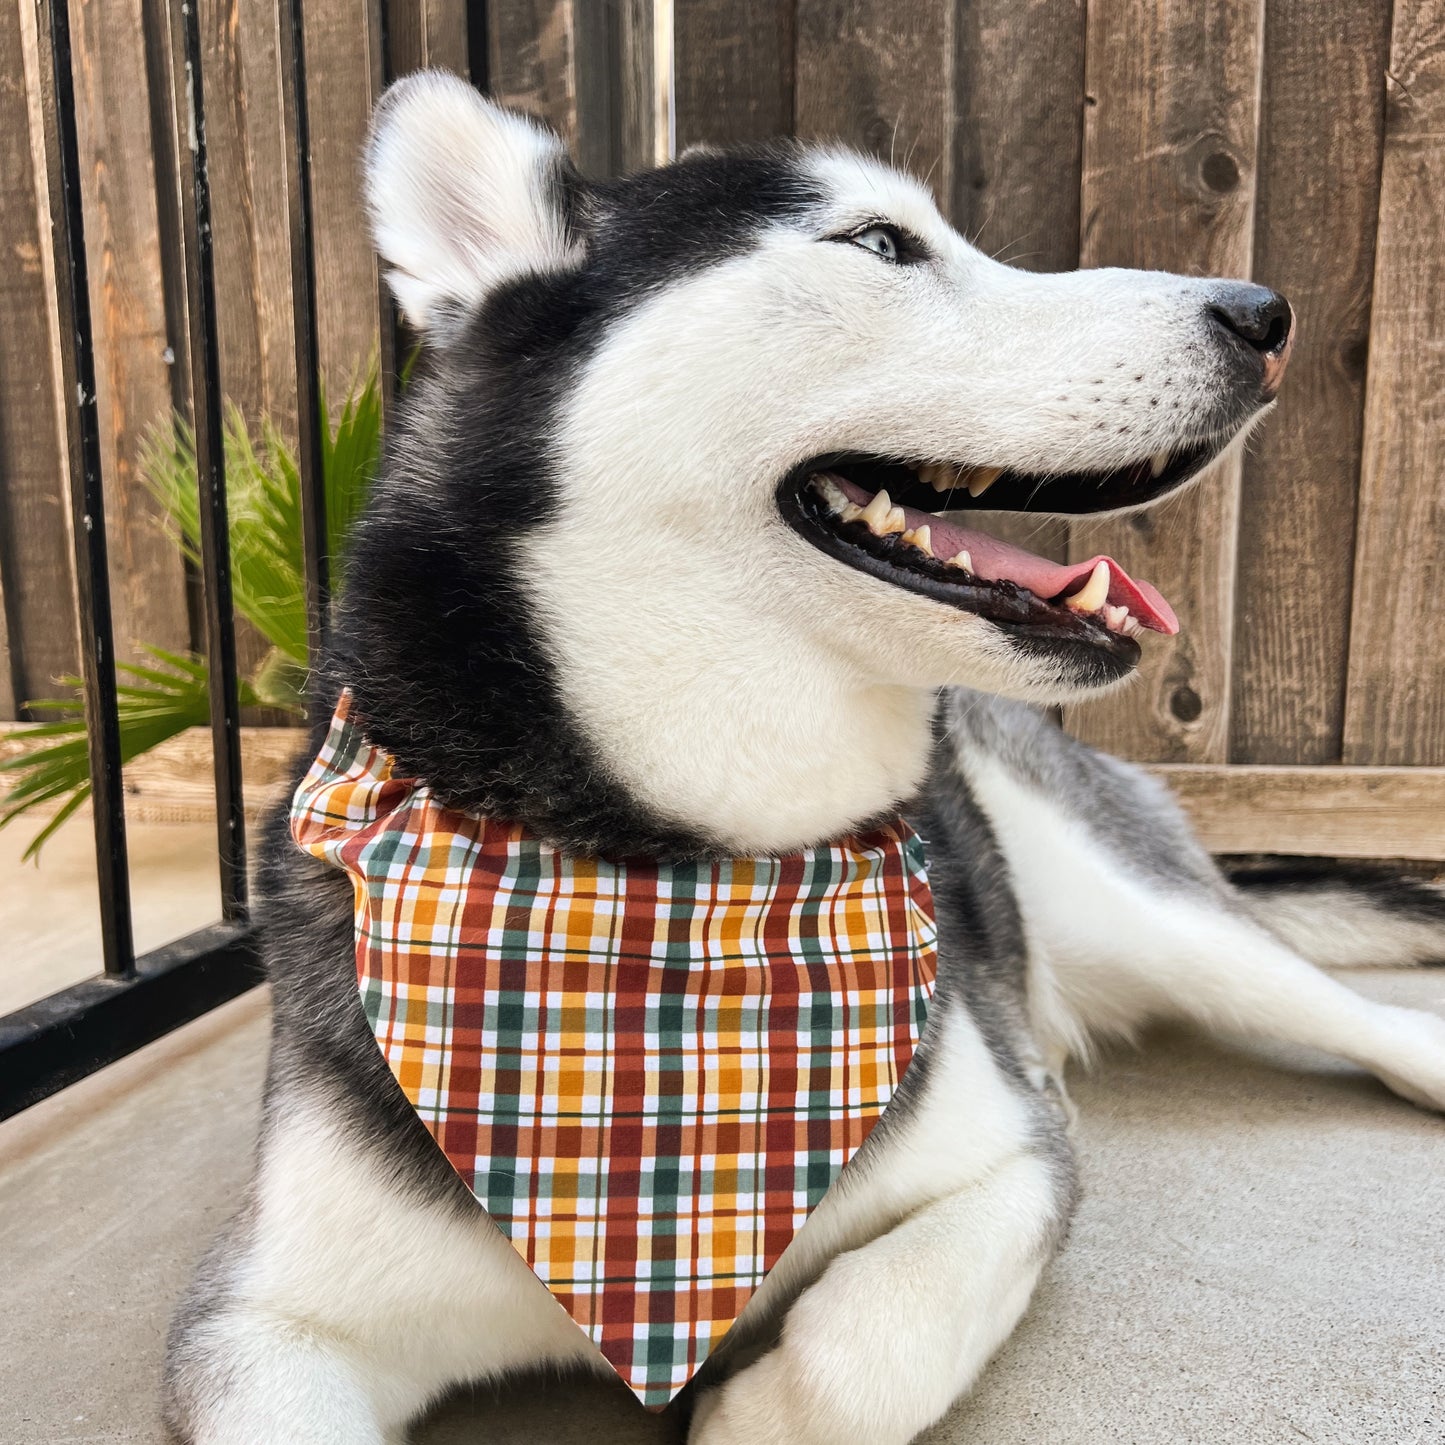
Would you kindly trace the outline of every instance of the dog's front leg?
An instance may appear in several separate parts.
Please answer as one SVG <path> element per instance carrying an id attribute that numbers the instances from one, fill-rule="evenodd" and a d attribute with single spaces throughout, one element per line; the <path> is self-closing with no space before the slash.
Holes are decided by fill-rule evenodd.
<path id="1" fill-rule="evenodd" d="M 1065 1169 L 1038 1154 L 1016 1155 L 971 1186 L 917 1211 L 889 1233 L 836 1259 L 788 1312 L 778 1347 L 700 1401 L 688 1445 L 903 1445 L 942 1414 L 972 1383 L 1020 1318 L 1044 1266 L 1063 1235 L 1071 1189 Z"/>

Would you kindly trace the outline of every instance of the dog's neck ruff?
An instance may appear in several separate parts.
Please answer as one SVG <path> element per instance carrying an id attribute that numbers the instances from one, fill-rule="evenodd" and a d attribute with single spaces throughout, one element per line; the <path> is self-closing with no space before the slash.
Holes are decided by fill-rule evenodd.
<path id="1" fill-rule="evenodd" d="M 292 835 L 302 848 L 347 871 L 355 886 L 357 971 L 363 1007 L 394 1076 L 453 1167 L 512 1244 L 646 1405 L 666 1405 L 715 1346 L 892 1099 L 918 1044 L 933 990 L 937 939 L 921 841 L 902 821 L 795 855 L 687 863 L 571 857 L 515 825 L 447 810 L 419 781 L 392 776 L 391 759 L 367 743 L 343 696 L 324 746 L 293 800 Z"/>

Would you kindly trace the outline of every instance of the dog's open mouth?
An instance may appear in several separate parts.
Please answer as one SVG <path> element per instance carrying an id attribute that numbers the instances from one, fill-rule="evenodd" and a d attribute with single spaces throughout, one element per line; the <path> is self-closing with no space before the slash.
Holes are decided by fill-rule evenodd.
<path id="1" fill-rule="evenodd" d="M 1218 447 L 1201 444 L 1142 460 L 1108 475 L 1030 479 L 992 467 L 958 467 L 936 463 L 904 464 L 875 458 L 846 456 L 819 459 L 794 471 L 781 487 L 779 502 L 786 519 L 812 543 L 839 560 L 880 579 L 988 619 L 1023 643 L 1083 645 L 1128 668 L 1139 658 L 1137 639 L 1146 629 L 1172 636 L 1180 628 L 1173 610 L 1153 585 L 1133 579 L 1114 559 L 1102 555 L 1072 564 L 1060 564 L 962 524 L 956 513 L 971 508 L 1065 514 L 1096 512 L 1153 501 L 1195 475 L 1216 456 Z"/>

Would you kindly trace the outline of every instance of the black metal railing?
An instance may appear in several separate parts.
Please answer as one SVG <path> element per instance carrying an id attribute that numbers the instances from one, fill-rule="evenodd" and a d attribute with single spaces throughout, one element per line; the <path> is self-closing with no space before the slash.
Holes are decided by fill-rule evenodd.
<path id="1" fill-rule="evenodd" d="M 199 6 L 177 0 L 167 6 L 170 86 L 180 158 L 181 244 L 189 346 L 191 414 L 199 488 L 200 556 L 210 697 L 222 921 L 138 958 L 135 954 L 122 782 L 122 758 L 105 521 L 105 495 L 77 133 L 69 0 L 38 0 L 41 103 L 52 227 L 61 391 L 65 424 L 102 940 L 102 973 L 0 1019 L 0 1117 L 6 1117 L 252 987 L 262 976 L 249 912 L 235 633 L 232 606 L 219 346 Z M 328 587 L 307 112 L 301 0 L 281 0 L 279 22 L 298 393 L 299 447 L 308 628 L 313 658 L 324 643 Z"/>
<path id="2" fill-rule="evenodd" d="M 202 29 L 205 7 L 196 0 L 167 0 L 146 28 L 158 41 L 146 61 L 153 106 L 177 158 L 174 176 L 165 163 L 166 266 L 182 270 L 187 382 L 177 402 L 189 410 L 199 491 L 201 632 L 207 652 L 221 907 L 218 923 L 136 957 L 122 781 L 122 744 L 107 551 L 106 506 L 71 42 L 71 0 L 36 0 L 38 87 L 49 195 L 59 356 L 58 394 L 63 405 L 102 944 L 100 974 L 0 1018 L 0 1118 L 5 1118 L 255 985 L 262 978 L 255 929 L 250 913 L 222 398 Z M 274 0 L 290 253 L 302 542 L 309 657 L 318 658 L 325 646 L 331 576 L 324 478 L 311 145 L 302 0 Z M 649 7 L 615 0 L 576 0 L 578 31 L 571 57 L 578 79 L 575 123 L 580 152 L 591 170 L 619 169 L 628 151 L 621 55 L 625 25 L 635 47 L 652 34 Z M 367 0 L 376 85 L 393 79 L 392 39 L 406 33 L 415 43 L 417 9 L 401 0 Z M 482 91 L 490 87 L 487 0 L 463 0 L 470 79 Z M 379 320 L 384 402 L 391 405 L 400 330 L 391 300 L 383 298 Z"/>

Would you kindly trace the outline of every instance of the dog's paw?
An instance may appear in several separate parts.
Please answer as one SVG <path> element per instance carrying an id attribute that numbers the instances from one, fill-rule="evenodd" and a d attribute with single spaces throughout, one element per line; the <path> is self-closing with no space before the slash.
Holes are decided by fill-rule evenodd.
<path id="1" fill-rule="evenodd" d="M 809 1403 L 808 1382 L 798 1377 L 797 1366 L 786 1346 L 779 1347 L 698 1400 L 686 1445 L 866 1445 L 863 1439 L 828 1411 Z"/>
<path id="2" fill-rule="evenodd" d="M 1405 1008 L 1391 1009 L 1393 1029 L 1397 1036 L 1391 1041 L 1388 1061 L 1375 1065 L 1377 1076 L 1394 1092 L 1420 1107 L 1437 1112 L 1445 1112 L 1445 1019 L 1423 1011 Z"/>

